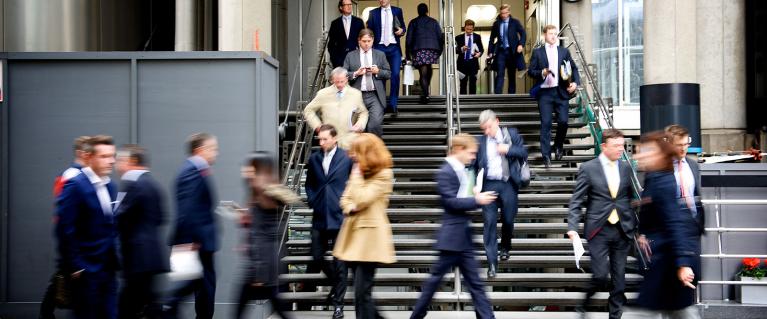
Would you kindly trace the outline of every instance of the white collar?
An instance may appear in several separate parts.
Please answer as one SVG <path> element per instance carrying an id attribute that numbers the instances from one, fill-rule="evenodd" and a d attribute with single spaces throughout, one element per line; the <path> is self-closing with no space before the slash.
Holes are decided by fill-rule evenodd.
<path id="1" fill-rule="evenodd" d="M 209 168 L 210 166 L 206 160 L 200 156 L 196 155 L 189 157 L 188 160 L 193 163 L 198 170 L 203 170 Z"/>
<path id="2" fill-rule="evenodd" d="M 133 181 L 133 182 L 137 181 L 139 177 L 145 173 L 150 172 L 147 170 L 129 170 L 122 175 L 121 180 L 126 181 Z"/>
<path id="3" fill-rule="evenodd" d="M 559 45 L 556 43 L 553 44 L 545 43 L 545 47 L 554 49 L 555 48 Z"/>
<path id="4" fill-rule="evenodd" d="M 96 185 L 97 184 L 101 184 L 105 185 L 109 183 L 111 181 L 109 177 L 107 176 L 103 177 L 103 178 L 98 176 L 90 167 L 86 166 L 81 170 L 83 174 L 85 174 L 91 183 L 92 184 Z"/>
<path id="5" fill-rule="evenodd" d="M 604 154 L 605 153 L 600 153 L 600 154 L 598 157 L 602 165 L 604 166 L 611 162 Z M 617 160 L 612 163 L 615 163 L 617 165 L 618 160 L 617 162 Z"/>
<path id="6" fill-rule="evenodd" d="M 352 15 L 353 14 L 345 15 L 342 14 L 342 18 L 346 19 L 350 19 Z"/>
<path id="7" fill-rule="evenodd" d="M 327 156 L 331 157 L 332 158 L 336 152 L 337 148 L 337 144 L 335 147 L 328 152 L 325 152 L 324 155 Z"/>
<path id="8" fill-rule="evenodd" d="M 499 126 L 497 131 L 494 137 L 493 138 L 497 141 L 499 142 L 503 140 L 503 135 L 502 130 L 503 128 Z"/>
<path id="9" fill-rule="evenodd" d="M 382 6 L 381 8 L 385 10 L 386 9 L 392 10 L 391 9 L 391 4 L 387 5 L 389 6 Z"/>
<path id="10" fill-rule="evenodd" d="M 447 156 L 445 159 L 450 166 L 457 172 L 461 172 L 465 170 L 466 166 L 456 159 L 455 157 L 451 156 Z"/>

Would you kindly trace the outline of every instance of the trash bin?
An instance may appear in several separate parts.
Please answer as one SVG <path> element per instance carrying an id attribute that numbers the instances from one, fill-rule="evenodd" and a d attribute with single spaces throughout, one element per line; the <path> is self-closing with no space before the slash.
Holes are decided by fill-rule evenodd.
<path id="1" fill-rule="evenodd" d="M 640 115 L 641 123 L 640 128 L 642 134 L 653 131 L 662 130 L 667 126 L 673 124 L 682 125 L 688 129 L 692 140 L 688 153 L 702 153 L 700 110 L 700 85 L 696 83 L 663 83 L 659 84 L 641 85 L 640 90 Z"/>

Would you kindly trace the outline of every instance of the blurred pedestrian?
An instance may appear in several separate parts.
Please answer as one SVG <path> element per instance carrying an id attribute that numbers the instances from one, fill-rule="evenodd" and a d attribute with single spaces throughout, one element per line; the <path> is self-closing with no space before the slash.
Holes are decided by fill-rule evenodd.
<path id="1" fill-rule="evenodd" d="M 396 263 L 391 225 L 387 216 L 389 197 L 393 189 L 392 157 L 382 140 L 373 134 L 363 133 L 353 141 L 349 154 L 355 163 L 349 180 L 340 202 L 345 217 L 332 254 L 346 263 L 354 272 L 355 310 L 357 319 L 371 319 L 380 318 L 372 296 L 372 291 L 376 269 L 379 263 Z"/>
<path id="2" fill-rule="evenodd" d="M 429 17 L 428 12 L 428 7 L 425 3 L 421 3 L 417 6 L 418 16 L 409 22 L 408 27 L 409 31 L 406 37 L 406 58 L 413 61 L 413 66 L 419 70 L 419 81 L 421 89 L 420 100 L 421 104 L 427 104 L 430 99 L 430 85 L 433 71 L 432 64 L 439 63 L 439 58 L 442 53 L 444 46 L 444 42 L 442 30 L 438 22 L 433 18 Z"/>

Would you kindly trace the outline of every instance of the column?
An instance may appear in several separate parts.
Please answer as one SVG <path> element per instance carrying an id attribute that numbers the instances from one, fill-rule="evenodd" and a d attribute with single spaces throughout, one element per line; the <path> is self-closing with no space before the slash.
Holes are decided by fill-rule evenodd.
<path id="1" fill-rule="evenodd" d="M 175 39 L 174 47 L 175 51 L 193 51 L 198 50 L 196 33 L 197 29 L 197 7 L 196 0 L 176 0 L 175 15 Z"/>
<path id="2" fill-rule="evenodd" d="M 230 0 L 219 0 L 219 50 L 224 51 L 263 51 L 271 55 L 272 51 L 272 3 L 268 1 Z"/>
<path id="3" fill-rule="evenodd" d="M 562 25 L 560 28 L 569 23 L 579 35 L 578 40 L 588 63 L 593 63 L 592 40 L 592 9 L 590 1 L 569 2 L 563 1 L 561 4 L 561 13 Z"/>

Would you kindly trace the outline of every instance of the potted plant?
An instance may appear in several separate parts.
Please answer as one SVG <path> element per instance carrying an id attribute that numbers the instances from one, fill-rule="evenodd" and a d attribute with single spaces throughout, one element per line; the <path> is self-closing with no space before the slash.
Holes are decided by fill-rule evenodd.
<path id="1" fill-rule="evenodd" d="M 737 274 L 741 281 L 747 282 L 764 281 L 765 285 L 739 285 L 741 303 L 760 304 L 767 304 L 767 283 L 767 279 L 763 279 L 767 273 L 767 268 L 760 266 L 761 262 L 760 258 L 744 258 L 742 261 L 742 265 L 740 270 Z M 765 260 L 765 264 L 767 264 L 767 260 Z"/>

